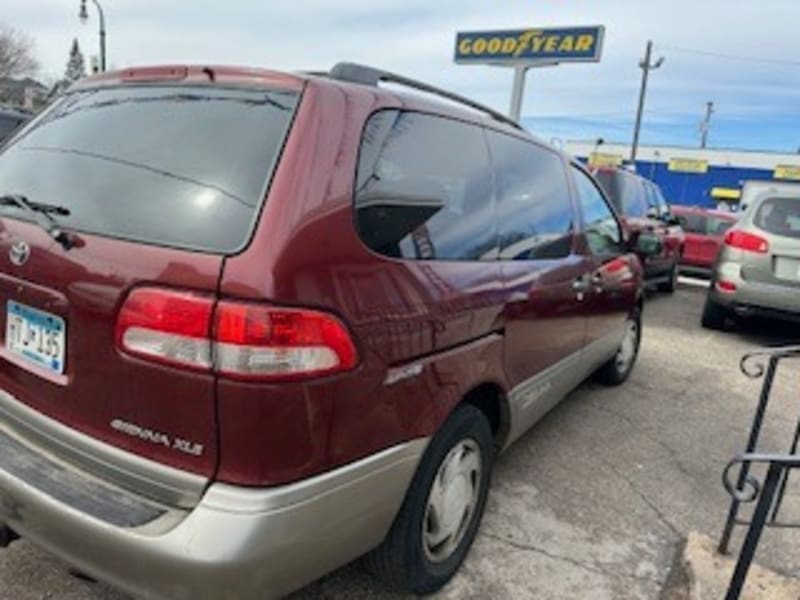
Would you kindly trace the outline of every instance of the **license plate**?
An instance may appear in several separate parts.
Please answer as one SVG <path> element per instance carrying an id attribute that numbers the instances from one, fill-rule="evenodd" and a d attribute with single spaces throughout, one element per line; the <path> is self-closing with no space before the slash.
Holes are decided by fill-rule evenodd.
<path id="1" fill-rule="evenodd" d="M 63 373 L 65 352 L 66 328 L 65 322 L 61 317 L 9 300 L 7 304 L 6 330 L 5 343 L 8 351 L 25 359 L 46 370 L 59 374 Z"/>

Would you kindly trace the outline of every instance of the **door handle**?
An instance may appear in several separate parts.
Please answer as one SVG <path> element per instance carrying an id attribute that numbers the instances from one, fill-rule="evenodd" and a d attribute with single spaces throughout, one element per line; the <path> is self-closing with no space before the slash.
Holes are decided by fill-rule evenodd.
<path id="1" fill-rule="evenodd" d="M 572 287 L 576 295 L 576 299 L 579 301 L 583 301 L 585 292 L 587 287 L 587 281 L 585 276 L 582 276 L 573 281 Z"/>

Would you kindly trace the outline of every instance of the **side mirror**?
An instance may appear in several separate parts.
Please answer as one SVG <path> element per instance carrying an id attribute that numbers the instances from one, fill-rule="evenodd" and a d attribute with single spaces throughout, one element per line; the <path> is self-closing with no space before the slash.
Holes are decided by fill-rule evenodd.
<path id="1" fill-rule="evenodd" d="M 648 207 L 646 212 L 646 216 L 651 219 L 659 219 L 660 217 L 658 210 L 656 207 L 651 206 L 649 207 Z"/>
<path id="2" fill-rule="evenodd" d="M 635 253 L 642 257 L 649 257 L 659 255 L 663 249 L 663 244 L 660 238 L 656 234 L 644 231 L 637 236 L 633 249 Z"/>

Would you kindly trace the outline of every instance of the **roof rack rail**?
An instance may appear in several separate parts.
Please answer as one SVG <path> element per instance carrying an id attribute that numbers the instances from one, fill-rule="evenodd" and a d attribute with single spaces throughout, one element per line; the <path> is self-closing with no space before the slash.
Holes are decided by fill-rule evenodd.
<path id="1" fill-rule="evenodd" d="M 521 130 L 523 129 L 521 125 L 509 117 L 475 101 L 465 97 L 407 77 L 372 67 L 348 62 L 340 62 L 335 65 L 328 74 L 332 78 L 343 81 L 377 87 L 380 82 L 386 82 L 393 83 L 436 95 L 467 106 L 484 113 L 499 121 Z"/>

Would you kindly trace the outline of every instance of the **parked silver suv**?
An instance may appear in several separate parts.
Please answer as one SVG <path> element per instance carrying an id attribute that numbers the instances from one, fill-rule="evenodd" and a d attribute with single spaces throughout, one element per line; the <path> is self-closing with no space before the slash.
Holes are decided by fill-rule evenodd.
<path id="1" fill-rule="evenodd" d="M 723 246 L 717 258 L 702 318 L 702 326 L 714 329 L 722 328 L 729 317 L 758 314 L 789 320 L 800 320 L 800 183 L 747 182 L 743 189 L 741 201 L 744 213 L 737 225 L 726 233 Z"/>

